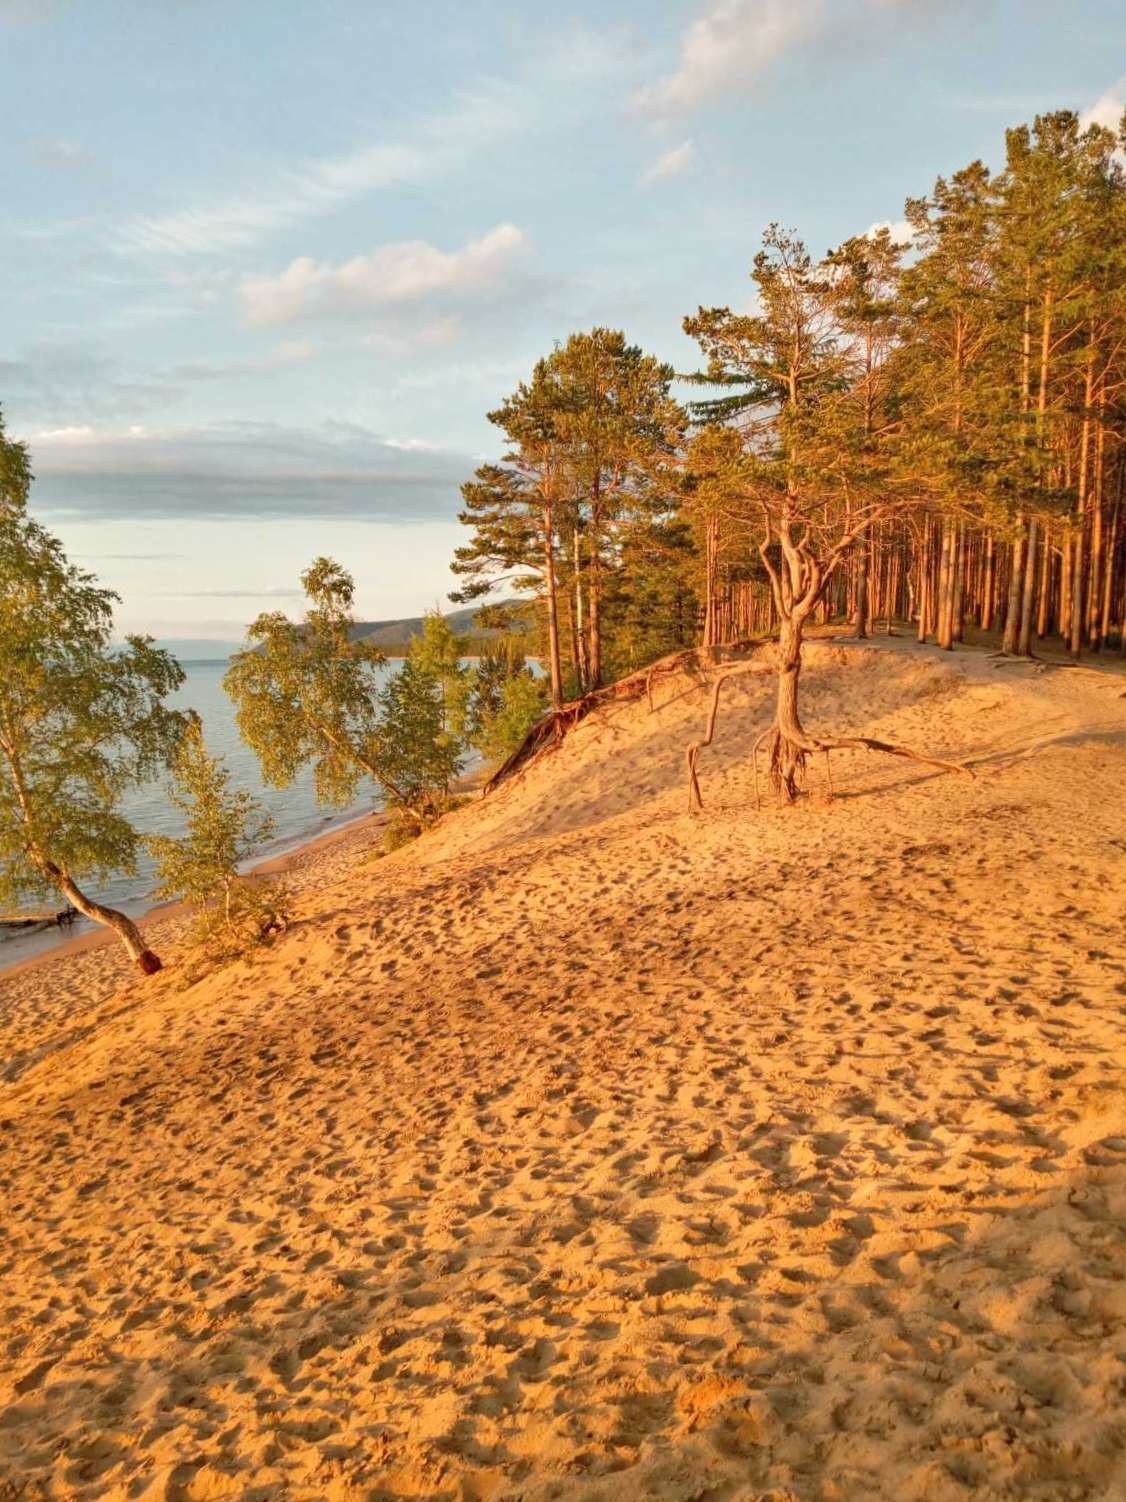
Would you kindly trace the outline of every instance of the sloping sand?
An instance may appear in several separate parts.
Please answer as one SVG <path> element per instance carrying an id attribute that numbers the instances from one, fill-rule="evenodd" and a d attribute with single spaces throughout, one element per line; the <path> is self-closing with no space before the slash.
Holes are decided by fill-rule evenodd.
<path id="1" fill-rule="evenodd" d="M 869 754 L 834 754 L 830 803 L 821 765 L 797 808 L 754 810 L 748 746 L 768 716 L 769 679 L 731 682 L 716 742 L 699 760 L 706 810 L 686 815 L 682 751 L 701 731 L 708 693 L 686 676 L 658 687 L 656 701 L 601 710 L 546 760 L 409 849 L 380 862 L 345 847 L 289 933 L 263 956 L 179 989 L 175 971 L 107 998 L 76 960 L 0 982 L 0 1027 L 21 1064 L 0 1094 L 0 1497 L 369 1502 L 403 1498 L 599 1502 L 802 1502 L 1126 1498 L 1126 811 L 1126 678 L 1069 668 L 1044 672 L 894 643 L 895 650 L 814 648 L 804 706 L 811 726 L 871 733 L 975 764 L 976 781 Z"/>

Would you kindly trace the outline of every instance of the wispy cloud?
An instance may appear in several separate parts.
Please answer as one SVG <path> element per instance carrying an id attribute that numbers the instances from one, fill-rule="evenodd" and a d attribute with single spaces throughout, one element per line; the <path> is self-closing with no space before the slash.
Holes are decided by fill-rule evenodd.
<path id="1" fill-rule="evenodd" d="M 92 161 L 90 153 L 77 143 L 65 138 L 46 136 L 35 136 L 28 143 L 28 156 L 34 166 L 46 169 L 80 171 L 88 167 Z"/>
<path id="2" fill-rule="evenodd" d="M 857 26 L 885 25 L 891 13 L 920 12 L 935 0 L 708 0 L 701 15 L 691 24 L 682 37 L 678 62 L 673 72 L 635 94 L 634 101 L 642 110 L 666 119 L 687 114 L 714 99 L 753 88 L 769 68 L 787 54 L 826 37 Z"/>
<path id="3" fill-rule="evenodd" d="M 647 187 L 669 178 L 683 174 L 689 169 L 695 158 L 694 143 L 689 139 L 667 151 L 651 164 L 639 175 L 638 182 L 640 186 Z"/>
<path id="4" fill-rule="evenodd" d="M 350 151 L 280 166 L 268 164 L 248 174 L 249 180 L 218 196 L 206 195 L 170 212 L 137 216 L 114 228 L 107 237 L 110 248 L 125 254 L 169 257 L 222 255 L 247 249 L 286 229 L 339 210 L 376 193 L 429 183 L 461 170 L 502 143 L 576 121 L 592 102 L 600 100 L 604 79 L 621 73 L 620 50 L 610 32 L 594 33 L 578 29 L 561 39 L 544 41 L 524 75 L 514 80 L 489 80 L 457 95 L 452 108 L 405 127 L 400 139 L 368 143 Z"/>
<path id="5" fill-rule="evenodd" d="M 336 266 L 301 257 L 278 274 L 246 277 L 239 292 L 248 321 L 260 325 L 288 324 L 302 318 L 337 314 L 412 302 L 441 295 L 461 297 L 495 285 L 508 275 L 515 262 L 528 255 L 530 243 L 526 235 L 514 225 L 502 224 L 457 251 L 445 252 L 421 240 L 390 244 Z"/>
<path id="6" fill-rule="evenodd" d="M 111 238 L 115 248 L 129 252 L 152 252 L 176 255 L 221 254 L 245 248 L 279 230 L 346 205 L 373 192 L 398 187 L 422 179 L 433 165 L 431 155 L 421 148 L 402 145 L 375 145 L 341 158 L 310 161 L 268 176 L 254 191 L 186 207 L 168 215 L 136 218 L 122 225 Z"/>

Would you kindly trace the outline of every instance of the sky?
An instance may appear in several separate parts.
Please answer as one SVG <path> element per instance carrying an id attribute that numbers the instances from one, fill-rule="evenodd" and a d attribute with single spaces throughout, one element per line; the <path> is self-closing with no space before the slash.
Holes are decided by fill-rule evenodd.
<path id="1" fill-rule="evenodd" d="M 602 323 L 687 371 L 699 355 L 679 326 L 698 305 L 750 307 L 749 265 L 767 224 L 798 230 L 818 256 L 854 233 L 902 219 L 904 201 L 975 158 L 1001 165 L 1006 127 L 1062 107 L 1114 124 L 1126 103 L 1126 5 L 1112 0 L 712 0 L 564 0 L 552 7 L 510 0 L 64 0 L 0 0 L 5 127 L 0 143 L 0 403 L 9 435 L 28 442 L 36 474 L 32 506 L 76 560 L 120 593 L 119 628 L 167 637 L 236 640 L 259 610 L 299 608 L 299 571 L 319 553 L 337 557 L 357 579 L 357 614 L 368 619 L 411 615 L 445 600 L 458 535 L 459 485 L 502 446 L 486 417 L 558 339 Z"/>

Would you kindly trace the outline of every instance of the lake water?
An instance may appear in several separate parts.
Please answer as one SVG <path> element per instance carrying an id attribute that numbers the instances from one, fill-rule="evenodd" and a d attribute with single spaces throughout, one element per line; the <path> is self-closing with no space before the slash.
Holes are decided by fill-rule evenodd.
<path id="1" fill-rule="evenodd" d="M 174 708 L 192 708 L 200 715 L 209 751 L 224 758 L 234 786 L 249 789 L 275 821 L 275 836 L 258 854 L 262 857 L 278 853 L 379 806 L 378 790 L 369 783 L 360 785 L 360 797 L 347 809 L 333 809 L 317 803 L 311 770 L 306 769 L 288 790 L 281 791 L 263 785 L 257 758 L 239 737 L 233 706 L 222 687 L 227 660 L 185 662 L 186 684 L 166 701 Z M 123 803 L 125 812 L 141 834 L 181 834 L 182 818 L 168 797 L 166 781 L 134 790 Z M 150 906 L 154 875 L 151 862 L 142 854 L 136 875 L 89 886 L 91 896 L 136 915 Z M 80 919 L 67 931 L 0 936 L 0 969 L 45 951 L 92 927 Z M 395 665 L 380 669 L 381 675 L 395 672 Z"/>

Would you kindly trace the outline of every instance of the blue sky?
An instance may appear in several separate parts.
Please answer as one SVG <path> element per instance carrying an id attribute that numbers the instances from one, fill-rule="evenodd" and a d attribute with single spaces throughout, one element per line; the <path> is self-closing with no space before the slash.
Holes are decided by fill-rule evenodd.
<path id="1" fill-rule="evenodd" d="M 37 474 L 33 505 L 79 560 L 122 593 L 122 629 L 232 639 L 258 610 L 293 606 L 297 573 L 317 552 L 335 555 L 355 573 L 364 616 L 410 614 L 446 596 L 461 482 L 497 444 L 485 416 L 558 337 L 605 322 L 686 370 L 696 359 L 679 321 L 699 304 L 748 304 L 747 266 L 769 221 L 799 229 L 817 254 L 877 222 L 899 220 L 905 197 L 978 156 L 999 164 L 1005 126 L 1066 106 L 1112 122 L 1126 100 L 1126 5 L 1112 0 L 673 0 L 565 1 L 552 8 L 508 0 L 286 0 L 0 0 L 6 127 L 0 146 L 4 214 L 0 290 L 0 398 L 9 432 L 29 442 Z"/>

